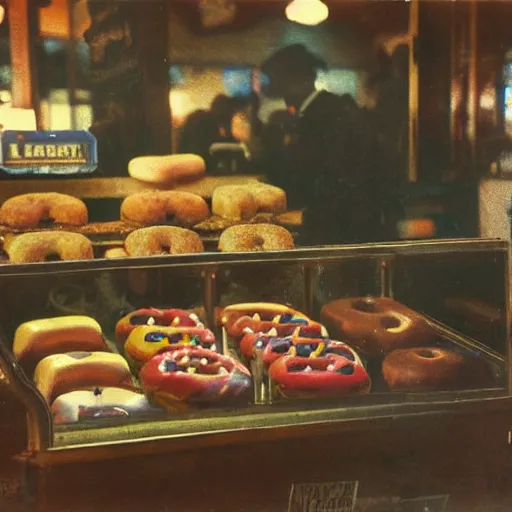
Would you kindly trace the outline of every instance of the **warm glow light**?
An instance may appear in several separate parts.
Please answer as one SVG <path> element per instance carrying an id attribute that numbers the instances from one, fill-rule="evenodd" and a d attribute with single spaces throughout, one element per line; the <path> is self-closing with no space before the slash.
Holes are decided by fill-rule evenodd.
<path id="1" fill-rule="evenodd" d="M 36 130 L 36 120 L 35 111 L 31 109 L 22 109 L 18 108 L 2 107 L 0 110 L 0 130 Z"/>
<path id="2" fill-rule="evenodd" d="M 300 24 L 313 26 L 322 23 L 328 18 L 329 10 L 327 6 L 320 0 L 294 0 L 286 7 L 286 15 L 289 20 Z"/>
<path id="3" fill-rule="evenodd" d="M 183 123 L 186 118 L 194 109 L 194 105 L 188 93 L 182 90 L 178 89 L 172 89 L 169 94 L 169 98 L 173 122 L 174 126 L 179 126 Z"/>

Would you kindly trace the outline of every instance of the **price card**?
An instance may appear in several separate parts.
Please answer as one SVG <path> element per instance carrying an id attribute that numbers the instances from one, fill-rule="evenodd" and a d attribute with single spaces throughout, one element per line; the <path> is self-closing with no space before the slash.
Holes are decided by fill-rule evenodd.
<path id="1" fill-rule="evenodd" d="M 353 512 L 357 496 L 358 486 L 358 481 L 351 481 L 349 482 L 315 483 L 309 484 L 293 484 L 291 489 L 289 503 L 288 512 Z"/>
<path id="2" fill-rule="evenodd" d="M 97 167 L 97 147 L 96 140 L 92 134 L 86 131 L 4 131 L 1 136 L 0 151 L 1 149 L 0 168 L 7 173 L 13 175 L 24 175 L 28 174 L 41 175 L 60 175 L 87 174 L 93 172 Z"/>

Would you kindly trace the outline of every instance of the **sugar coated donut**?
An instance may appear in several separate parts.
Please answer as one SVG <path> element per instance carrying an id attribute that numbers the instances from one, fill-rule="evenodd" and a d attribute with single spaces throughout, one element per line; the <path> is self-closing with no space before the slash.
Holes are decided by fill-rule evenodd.
<path id="1" fill-rule="evenodd" d="M 204 325 L 196 314 L 189 310 L 173 309 L 142 308 L 129 313 L 121 318 L 116 325 L 116 337 L 119 343 L 124 343 L 129 335 L 136 327 L 145 325 L 149 326 L 180 327 L 191 327 L 204 328 Z"/>
<path id="2" fill-rule="evenodd" d="M 209 217 L 209 209 L 207 204 L 201 196 L 192 193 L 179 191 L 146 191 L 133 194 L 125 198 L 121 206 L 121 219 L 125 221 L 143 225 L 147 225 L 164 224 L 170 222 L 187 227 L 193 226 L 203 221 Z"/>
<path id="3" fill-rule="evenodd" d="M 420 348 L 399 349 L 390 353 L 384 358 L 382 366 L 383 376 L 389 388 L 394 391 L 414 392 L 444 390 L 454 389 L 466 383 L 464 376 L 465 368 L 468 362 L 465 357 L 457 353 L 437 347 L 418 347 Z"/>
<path id="4" fill-rule="evenodd" d="M 264 183 L 251 183 L 244 186 L 253 196 L 256 203 L 258 212 L 273 213 L 277 214 L 286 212 L 287 208 L 287 200 L 285 191 L 278 187 Z"/>
<path id="5" fill-rule="evenodd" d="M 275 251 L 290 250 L 294 248 L 294 241 L 290 232 L 284 228 L 280 226 L 269 224 L 247 224 L 245 225 L 237 225 L 227 228 L 220 236 L 218 247 L 220 251 L 227 252 L 244 252 L 267 251 Z"/>
<path id="6" fill-rule="evenodd" d="M 212 195 L 212 213 L 219 216 L 239 221 L 246 221 L 252 219 L 256 214 L 258 210 L 257 204 L 253 195 L 243 185 L 227 185 L 215 188 Z"/>
<path id="7" fill-rule="evenodd" d="M 143 156 L 132 159 L 129 163 L 128 168 L 128 172 L 130 176 L 138 180 L 149 183 L 161 184 L 168 183 L 195 178 L 199 178 L 205 173 L 206 167 L 205 161 L 202 157 L 192 154 L 175 154 L 173 155 L 151 156 Z"/>
<path id="8" fill-rule="evenodd" d="M 337 397 L 352 394 L 366 394 L 370 391 L 371 381 L 364 367 L 357 356 L 354 359 L 331 353 L 324 354 L 326 355 L 303 357 L 291 354 L 279 358 L 268 368 L 269 376 L 280 394 L 285 398 L 308 397 Z"/>
<path id="9" fill-rule="evenodd" d="M 427 344 L 433 341 L 436 335 L 434 330 L 426 320 L 419 314 L 390 298 L 357 297 L 336 300 L 325 305 L 321 312 L 321 321 L 334 337 L 345 340 L 368 356 L 379 357 L 395 349 Z"/>
<path id="10" fill-rule="evenodd" d="M 199 253 L 204 252 L 204 246 L 198 234 L 192 231 L 183 228 L 167 226 L 153 226 L 155 227 L 142 228 L 130 233 L 125 240 L 125 248 L 129 256 L 136 257 L 151 256 L 169 254 L 180 254 Z"/>
<path id="11" fill-rule="evenodd" d="M 129 335 L 124 346 L 124 351 L 132 366 L 136 371 L 140 366 L 148 361 L 163 349 L 173 348 L 173 349 L 184 346 L 197 346 L 215 351 L 216 350 L 214 334 L 208 329 L 193 327 L 162 327 L 143 325 L 135 328 Z"/>
<path id="12" fill-rule="evenodd" d="M 56 260 L 86 260 L 94 258 L 92 243 L 88 238 L 81 234 L 63 231 L 44 231 L 36 233 L 24 233 L 19 235 L 7 237 L 4 242 L 4 250 L 7 254 L 11 263 L 19 264 L 40 262 Z"/>
<path id="13" fill-rule="evenodd" d="M 142 369 L 140 373 L 140 379 L 143 387 L 148 397 L 170 410 L 182 409 L 185 403 L 211 403 L 229 400 L 239 396 L 251 388 L 251 379 L 249 371 L 240 363 L 233 358 L 200 348 L 185 347 L 174 351 L 162 353 L 152 358 Z"/>
<path id="14" fill-rule="evenodd" d="M 143 394 L 124 389 L 112 387 L 99 387 L 92 390 L 81 390 L 69 392 L 58 397 L 53 403 L 51 407 L 51 411 L 54 423 L 59 424 L 75 423 L 81 421 L 112 417 L 126 417 L 150 411 L 151 407 Z"/>
<path id="15" fill-rule="evenodd" d="M 87 223 L 88 219 L 88 213 L 86 205 L 79 199 L 68 195 L 57 193 L 30 193 L 13 197 L 4 202 L 0 208 L 0 223 L 11 227 L 22 228 L 36 227 L 44 222 L 50 221 L 56 224 L 73 225 L 83 225 Z"/>

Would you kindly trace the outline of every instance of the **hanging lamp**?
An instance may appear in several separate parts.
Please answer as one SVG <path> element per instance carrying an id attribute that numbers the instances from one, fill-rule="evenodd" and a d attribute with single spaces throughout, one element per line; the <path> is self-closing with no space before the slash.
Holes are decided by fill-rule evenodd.
<path id="1" fill-rule="evenodd" d="M 326 4 L 325 4 L 320 0 L 293 0 L 286 6 L 286 16 L 290 21 L 305 25 L 314 26 L 326 21 L 329 15 L 329 10 Z"/>

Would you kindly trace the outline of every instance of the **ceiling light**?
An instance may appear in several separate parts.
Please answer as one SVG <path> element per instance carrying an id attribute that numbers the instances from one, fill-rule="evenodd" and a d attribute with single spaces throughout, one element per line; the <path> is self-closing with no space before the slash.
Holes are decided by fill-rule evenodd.
<path id="1" fill-rule="evenodd" d="M 300 24 L 313 26 L 322 23 L 328 18 L 329 10 L 327 6 L 320 0 L 294 0 L 289 3 L 286 9 L 286 15 L 289 20 Z"/>

